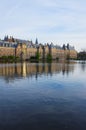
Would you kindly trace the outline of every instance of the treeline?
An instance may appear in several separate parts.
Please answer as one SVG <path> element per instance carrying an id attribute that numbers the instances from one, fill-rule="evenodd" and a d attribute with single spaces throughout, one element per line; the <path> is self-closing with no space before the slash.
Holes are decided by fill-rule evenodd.
<path id="1" fill-rule="evenodd" d="M 86 60 L 86 51 L 81 51 L 83 52 L 79 52 L 77 56 L 77 59 L 80 60 Z"/>
<path id="2" fill-rule="evenodd" d="M 39 52 L 38 53 L 37 51 L 36 56 L 32 56 L 30 57 L 30 61 L 36 61 L 45 60 L 50 62 L 51 60 L 52 62 L 52 55 L 51 54 L 47 54 L 47 57 L 42 59 L 41 60 L 41 56 Z"/>
<path id="3" fill-rule="evenodd" d="M 19 61 L 19 57 L 11 56 L 12 55 L 8 56 L 1 56 L 0 58 L 0 62 L 14 62 Z"/>

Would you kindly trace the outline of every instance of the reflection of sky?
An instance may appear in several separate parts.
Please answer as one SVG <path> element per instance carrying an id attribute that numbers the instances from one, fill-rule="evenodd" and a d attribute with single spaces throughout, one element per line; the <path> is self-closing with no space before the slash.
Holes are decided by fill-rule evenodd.
<path id="1" fill-rule="evenodd" d="M 19 125 L 18 130 L 23 128 L 27 126 L 29 130 L 30 129 L 34 126 L 33 130 L 36 128 L 36 125 L 40 125 L 40 126 L 39 130 L 42 128 L 47 127 L 46 129 L 50 129 L 52 123 L 55 128 L 60 124 L 59 128 L 60 127 L 67 125 L 65 126 L 72 126 L 72 124 L 77 125 L 78 129 L 80 127 L 78 126 L 83 126 L 85 121 L 86 121 L 86 80 L 82 80 L 85 79 L 86 75 L 85 71 L 83 71 L 82 66 L 83 65 L 78 63 L 76 64 L 68 64 L 69 68 L 73 67 L 73 71 L 69 71 L 69 73 L 68 74 L 68 70 L 64 69 L 65 72 L 64 75 L 60 67 L 59 74 L 58 71 L 52 71 L 52 75 L 47 73 L 46 75 L 44 70 L 40 75 L 40 71 L 37 80 L 35 76 L 30 77 L 28 75 L 25 77 L 26 68 L 25 70 L 25 65 L 24 63 L 24 68 L 22 63 L 22 70 L 24 70 L 24 76 L 22 72 L 20 77 L 19 78 L 16 74 L 14 75 L 18 77 L 13 79 L 15 80 L 13 80 L 8 82 L 5 82 L 6 75 L 4 76 L 0 76 L 0 124 L 2 124 L 2 128 L 6 127 L 7 129 L 11 124 L 11 128 L 13 128 L 17 127 L 16 124 Z M 58 64 L 55 65 L 57 66 L 55 70 L 57 70 L 58 66 Z M 44 64 L 40 64 L 40 66 L 43 65 Z M 49 69 L 50 71 L 50 65 L 49 67 L 48 65 Z M 46 124 L 50 124 L 50 128 L 49 125 Z M 34 66 L 34 65 L 35 64 L 31 65 Z M 9 66 L 12 67 L 12 65 Z M 33 74 L 36 75 L 36 73 Z M 32 126 L 31 127 L 31 128 L 28 127 Z M 38 66 L 37 69 L 38 71 Z M 72 129 L 75 130 L 77 129 Z"/>

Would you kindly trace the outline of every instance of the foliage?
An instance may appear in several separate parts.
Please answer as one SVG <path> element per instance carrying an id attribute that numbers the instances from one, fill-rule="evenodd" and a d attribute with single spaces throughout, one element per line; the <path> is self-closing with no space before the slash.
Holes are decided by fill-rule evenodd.
<path id="1" fill-rule="evenodd" d="M 80 60 L 86 60 L 86 52 L 84 50 L 83 52 L 79 52 L 77 56 L 77 59 Z"/>
<path id="2" fill-rule="evenodd" d="M 0 57 L 0 61 L 5 62 L 14 62 L 19 60 L 19 58 L 14 56 L 8 55 L 10 56 L 4 56 Z"/>
<path id="3" fill-rule="evenodd" d="M 36 59 L 39 60 L 40 58 L 40 53 L 38 51 L 36 54 Z"/>
<path id="4" fill-rule="evenodd" d="M 51 54 L 47 54 L 47 61 L 52 61 L 52 58 Z"/>
<path id="5" fill-rule="evenodd" d="M 58 62 L 59 58 L 59 57 L 57 57 L 56 59 Z"/>
<path id="6" fill-rule="evenodd" d="M 32 60 L 37 58 L 33 57 L 35 56 L 31 56 L 30 59 L 32 59 Z"/>

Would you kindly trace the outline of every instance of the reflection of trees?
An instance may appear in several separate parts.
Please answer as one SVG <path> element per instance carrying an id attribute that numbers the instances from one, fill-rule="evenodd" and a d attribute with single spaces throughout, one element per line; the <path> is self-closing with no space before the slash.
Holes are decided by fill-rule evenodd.
<path id="1" fill-rule="evenodd" d="M 69 73 L 74 71 L 74 64 L 70 65 L 70 64 L 61 63 L 63 64 L 59 63 L 58 64 L 56 63 L 42 63 L 44 64 L 40 63 L 30 63 L 22 62 L 24 63 L 12 64 L 7 64 L 1 65 L 0 70 L 0 76 L 4 77 L 7 82 L 9 82 L 9 80 L 15 80 L 15 78 L 21 78 L 26 77 L 30 78 L 31 77 L 35 77 L 37 80 L 41 75 L 45 75 L 49 76 L 48 75 L 52 76 L 54 73 L 58 73 L 62 72 L 64 76 L 66 74 L 68 75 Z"/>
<path id="2" fill-rule="evenodd" d="M 81 67 L 84 72 L 86 68 L 86 62 L 84 60 L 81 64 Z"/>

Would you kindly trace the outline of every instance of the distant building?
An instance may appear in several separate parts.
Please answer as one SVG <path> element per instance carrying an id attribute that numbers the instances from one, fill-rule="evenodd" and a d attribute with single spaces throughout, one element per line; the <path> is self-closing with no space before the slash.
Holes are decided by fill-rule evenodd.
<path id="1" fill-rule="evenodd" d="M 62 47 L 58 45 L 54 45 L 53 43 L 50 44 L 48 43 L 44 45 L 40 43 L 39 45 L 38 40 L 37 38 L 35 44 L 31 41 L 26 40 L 16 39 L 12 37 L 9 38 L 8 36 L 5 36 L 4 40 L 0 40 L 0 57 L 3 56 L 7 56 L 11 55 L 21 57 L 21 55 L 23 59 L 29 59 L 33 56 L 34 57 L 36 56 L 37 50 L 40 54 L 40 58 L 42 59 L 43 58 L 47 59 L 46 58 L 48 54 L 51 54 L 52 58 L 53 59 L 58 59 L 56 58 L 63 59 L 64 59 L 68 57 L 68 56 L 72 59 L 77 58 L 77 51 L 73 48 L 75 47 L 73 47 L 68 44 L 67 43 L 67 47 L 64 43 L 63 46 L 64 47 Z"/>

